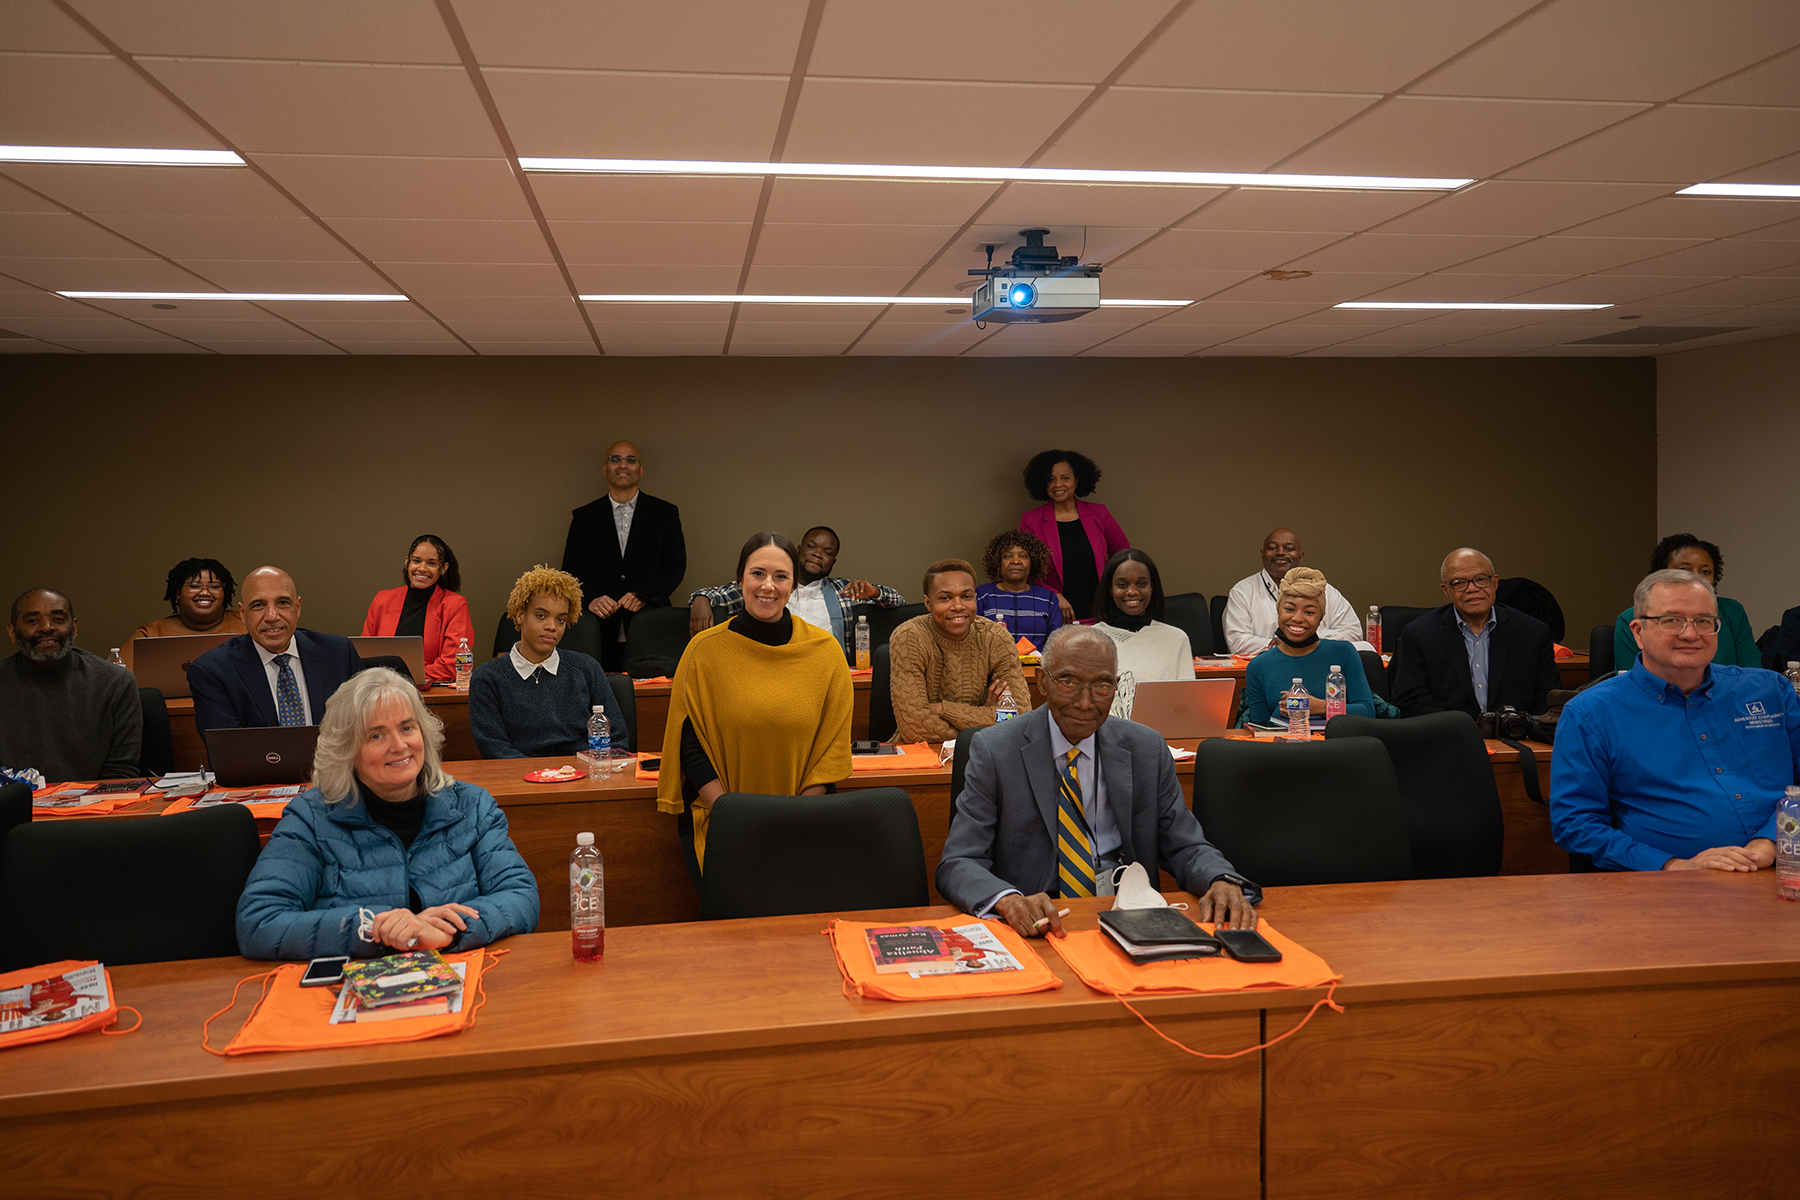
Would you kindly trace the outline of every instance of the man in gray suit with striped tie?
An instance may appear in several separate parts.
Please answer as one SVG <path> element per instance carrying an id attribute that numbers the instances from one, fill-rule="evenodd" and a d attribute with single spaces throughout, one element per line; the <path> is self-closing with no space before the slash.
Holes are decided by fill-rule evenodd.
<path id="1" fill-rule="evenodd" d="M 1240 876 L 1207 839 L 1184 799 L 1167 745 L 1157 732 L 1128 720 L 1108 718 L 1117 676 L 1115 643 L 1093 627 L 1074 625 L 1057 630 L 1044 647 L 1041 668 L 1047 704 L 1027 714 L 980 732 L 970 750 L 963 791 L 959 796 L 936 877 L 939 891 L 948 900 L 976 916 L 997 915 L 1023 935 L 1062 934 L 1058 900 L 1074 896 L 1112 895 L 1115 869 L 1138 861 L 1154 881 L 1160 868 L 1167 868 L 1183 888 L 1201 897 L 1193 915 L 1197 920 L 1227 922 L 1233 928 L 1254 928 L 1261 888 Z"/>

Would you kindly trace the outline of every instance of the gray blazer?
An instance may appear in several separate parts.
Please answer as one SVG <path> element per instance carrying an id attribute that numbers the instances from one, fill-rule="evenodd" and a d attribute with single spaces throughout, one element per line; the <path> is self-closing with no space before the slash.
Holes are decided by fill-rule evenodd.
<path id="1" fill-rule="evenodd" d="M 1009 886 L 1028 895 L 1051 891 L 1056 881 L 1056 844 L 1059 792 L 1052 760 L 1049 708 L 1046 704 L 1021 717 L 982 731 L 971 747 L 965 777 L 936 876 L 939 893 L 969 913 Z M 1096 747 L 1111 809 L 1122 839 L 1119 851 L 1120 863 L 1141 862 L 1155 883 L 1159 867 L 1169 869 L 1184 890 L 1202 894 L 1221 876 L 1241 883 L 1252 902 L 1261 902 L 1261 888 L 1238 875 L 1223 855 L 1211 845 L 1185 802 L 1166 743 L 1151 728 L 1111 717 L 1097 730 Z"/>

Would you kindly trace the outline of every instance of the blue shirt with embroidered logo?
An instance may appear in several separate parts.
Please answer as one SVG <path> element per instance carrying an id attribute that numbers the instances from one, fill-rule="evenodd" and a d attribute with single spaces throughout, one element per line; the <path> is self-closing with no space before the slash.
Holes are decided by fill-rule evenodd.
<path id="1" fill-rule="evenodd" d="M 1763 669 L 1711 664 L 1706 680 L 1689 696 L 1648 670 L 1640 657 L 1630 671 L 1590 687 L 1567 704 L 1558 723 L 1549 807 L 1555 840 L 1564 850 L 1587 855 L 1603 869 L 1657 871 L 1671 858 L 1688 858 L 1710 847 L 1743 846 L 1754 838 L 1774 838 L 1774 809 L 1800 768 L 1800 698 L 1785 677 Z"/>

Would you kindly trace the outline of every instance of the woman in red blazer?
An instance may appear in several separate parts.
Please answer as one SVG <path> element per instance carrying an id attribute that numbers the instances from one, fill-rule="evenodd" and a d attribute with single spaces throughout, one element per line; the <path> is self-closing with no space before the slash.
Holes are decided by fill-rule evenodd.
<path id="1" fill-rule="evenodd" d="M 468 639 L 472 650 L 474 639 L 467 601 L 460 593 L 460 572 L 456 557 L 446 543 L 436 535 L 424 534 L 412 540 L 403 571 L 405 586 L 379 591 L 371 602 L 361 636 L 423 636 L 427 679 L 448 682 L 455 678 L 455 659 L 460 639 Z"/>
<path id="2" fill-rule="evenodd" d="M 1103 565 L 1117 551 L 1130 548 L 1129 540 L 1105 506 L 1079 499 L 1093 493 L 1101 477 L 1101 470 L 1089 457 L 1073 451 L 1047 450 L 1034 456 L 1023 471 L 1026 488 L 1033 498 L 1047 502 L 1022 514 L 1018 527 L 1039 537 L 1050 549 L 1051 567 L 1043 583 L 1057 593 L 1065 622 L 1090 622 L 1095 616 L 1094 599 Z"/>

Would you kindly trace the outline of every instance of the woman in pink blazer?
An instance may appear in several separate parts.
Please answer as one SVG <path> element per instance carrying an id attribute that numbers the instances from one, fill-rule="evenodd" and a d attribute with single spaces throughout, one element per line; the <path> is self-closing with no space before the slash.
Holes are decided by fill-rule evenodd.
<path id="1" fill-rule="evenodd" d="M 435 535 L 425 534 L 414 539 L 408 551 L 403 573 L 406 585 L 378 592 L 371 602 L 361 636 L 423 636 L 427 680 L 450 681 L 455 678 L 455 659 L 460 639 L 468 639 L 471 649 L 475 645 L 467 601 L 460 593 L 460 570 L 455 556 L 446 543 Z"/>
<path id="2" fill-rule="evenodd" d="M 1079 499 L 1093 493 L 1101 478 L 1101 470 L 1089 457 L 1073 451 L 1047 450 L 1034 456 L 1024 470 L 1024 484 L 1033 498 L 1047 502 L 1022 514 L 1019 527 L 1041 539 L 1049 547 L 1051 565 L 1044 584 L 1058 593 L 1065 622 L 1093 620 L 1094 601 L 1103 564 L 1117 551 L 1130 548 L 1129 539 L 1104 505 Z"/>

